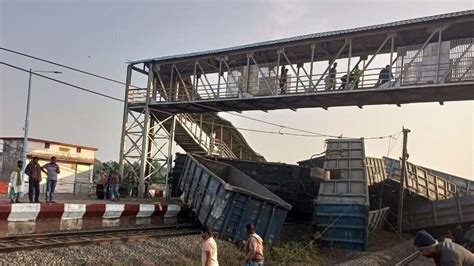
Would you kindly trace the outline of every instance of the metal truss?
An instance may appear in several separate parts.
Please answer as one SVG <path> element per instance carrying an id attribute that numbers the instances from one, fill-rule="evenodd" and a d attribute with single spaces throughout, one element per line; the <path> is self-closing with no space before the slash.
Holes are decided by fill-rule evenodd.
<path id="1" fill-rule="evenodd" d="M 145 190 L 145 181 L 157 174 L 166 180 L 165 187 L 165 194 L 169 197 L 168 181 L 172 163 L 174 135 L 176 119 L 174 115 L 161 120 L 157 117 L 155 112 L 151 112 L 150 107 L 153 95 L 156 95 L 156 86 L 153 86 L 153 69 L 150 64 L 148 75 L 147 89 L 142 91 L 146 99 L 145 104 L 137 108 L 132 108 L 130 98 L 131 92 L 130 87 L 132 75 L 132 69 L 130 65 L 127 71 L 126 90 L 126 100 L 124 104 L 124 112 L 120 151 L 120 167 L 119 171 L 124 178 L 138 178 L 139 182 L 139 195 L 143 197 Z M 171 130 L 167 129 L 164 124 L 171 121 Z M 166 173 L 162 174 L 164 169 L 166 169 Z"/>

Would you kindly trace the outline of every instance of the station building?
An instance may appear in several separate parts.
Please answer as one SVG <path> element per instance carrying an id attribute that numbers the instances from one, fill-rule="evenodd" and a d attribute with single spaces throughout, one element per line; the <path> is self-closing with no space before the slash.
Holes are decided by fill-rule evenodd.
<path id="1" fill-rule="evenodd" d="M 84 194 L 88 193 L 93 176 L 93 167 L 95 160 L 95 154 L 98 150 L 97 148 L 74 144 L 65 143 L 56 141 L 32 138 L 28 138 L 28 146 L 27 163 L 34 157 L 38 157 L 41 166 L 49 162 L 51 157 L 56 156 L 60 169 L 60 173 L 58 176 L 58 182 L 56 188 L 56 193 L 65 193 Z M 0 181 L 8 184 L 11 171 L 16 167 L 16 163 L 21 157 L 23 146 L 24 137 L 0 137 L 0 146 L 2 149 L 0 156 Z M 40 186 L 42 191 L 44 191 L 46 180 L 46 176 L 43 172 L 43 179 Z"/>

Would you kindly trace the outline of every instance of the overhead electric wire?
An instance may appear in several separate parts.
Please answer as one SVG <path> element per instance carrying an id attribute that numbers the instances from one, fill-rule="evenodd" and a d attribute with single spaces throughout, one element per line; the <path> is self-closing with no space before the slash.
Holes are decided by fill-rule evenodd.
<path id="1" fill-rule="evenodd" d="M 284 125 L 278 124 L 255 118 L 236 113 L 228 112 L 226 113 L 228 113 L 232 115 L 237 116 L 258 122 L 274 126 L 280 128 L 280 131 L 284 129 L 288 129 L 304 133 L 310 134 L 309 136 L 325 137 L 334 138 L 346 139 L 351 138 L 364 138 L 365 140 L 390 138 L 401 132 L 401 131 L 388 135 L 368 137 L 344 137 L 343 134 L 339 135 L 340 136 L 319 133 L 306 130 L 299 129 Z M 220 110 L 216 108 L 205 106 L 201 104 L 197 103 L 192 103 L 192 104 L 211 109 L 217 112 L 225 112 L 227 111 Z M 283 133 L 286 134 L 293 134 L 291 133 Z M 279 134 L 283 135 L 282 133 Z"/>
<path id="2" fill-rule="evenodd" d="M 34 56 L 24 53 L 9 49 L 0 46 L 0 50 L 2 50 L 22 56 L 26 57 L 40 61 L 47 63 L 64 68 L 75 71 L 98 78 L 106 80 L 123 85 L 127 85 L 125 82 L 119 81 L 111 78 L 96 74 L 83 70 L 73 67 L 58 63 L 48 60 Z M 138 89 L 142 89 L 141 88 L 130 84 L 130 86 Z"/>
<path id="3" fill-rule="evenodd" d="M 120 102 L 124 102 L 124 100 L 108 95 L 91 90 L 66 82 L 53 78 L 43 75 L 33 72 L 31 72 L 31 74 L 47 79 L 53 81 L 84 91 L 90 93 L 94 94 Z M 0 64 L 25 72 L 30 73 L 30 71 L 26 69 L 3 62 L 0 62 Z"/>
<path id="4" fill-rule="evenodd" d="M 395 136 L 397 137 L 394 137 L 395 141 L 391 147 L 390 146 L 390 142 L 389 143 L 387 154 L 387 157 L 389 157 L 392 151 L 396 145 L 398 141 L 400 136 L 402 133 L 402 131 L 400 132 Z M 393 138 L 389 139 L 391 140 Z"/>
<path id="5" fill-rule="evenodd" d="M 261 130 L 257 129 L 245 128 L 233 126 L 226 125 L 222 124 L 218 124 L 206 121 L 204 121 L 201 123 L 212 125 L 214 125 L 214 127 L 221 127 L 228 128 L 232 129 L 233 128 L 244 131 L 247 131 L 259 133 L 263 133 L 279 135 L 295 136 L 300 137 L 326 137 L 326 135 L 310 134 L 304 134 L 290 133 L 278 131 Z M 372 139 L 376 139 L 389 138 L 389 137 L 397 135 L 397 133 L 395 133 L 394 134 L 386 136 L 377 137 L 373 137 Z M 401 133 L 399 132 L 398 132 L 399 135 Z"/>

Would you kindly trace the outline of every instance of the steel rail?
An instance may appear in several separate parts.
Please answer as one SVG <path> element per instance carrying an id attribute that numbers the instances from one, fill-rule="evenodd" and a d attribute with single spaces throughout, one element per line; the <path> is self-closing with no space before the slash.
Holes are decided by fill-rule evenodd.
<path id="1" fill-rule="evenodd" d="M 152 238 L 163 238 L 199 234 L 200 232 L 195 224 L 178 225 L 153 227 L 131 228 L 125 228 L 101 230 L 78 231 L 24 235 L 0 237 L 0 253 L 48 248 L 55 247 L 61 247 L 83 245 L 103 243 L 122 243 L 136 240 L 140 240 Z"/>
<path id="2" fill-rule="evenodd" d="M 402 266 L 407 265 L 411 262 L 418 258 L 421 255 L 419 251 L 416 251 L 403 259 L 394 265 L 398 266 Z"/>

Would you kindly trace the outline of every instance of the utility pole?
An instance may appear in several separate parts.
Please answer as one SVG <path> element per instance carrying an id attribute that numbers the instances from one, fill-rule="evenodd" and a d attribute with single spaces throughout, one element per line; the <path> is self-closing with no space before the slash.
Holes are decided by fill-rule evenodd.
<path id="1" fill-rule="evenodd" d="M 24 172 L 26 168 L 27 164 L 28 145 L 29 131 L 29 122 L 31 95 L 32 79 L 32 75 L 35 73 L 45 73 L 62 74 L 62 72 L 58 71 L 45 71 L 35 70 L 29 69 L 29 78 L 28 85 L 27 98 L 26 111 L 26 115 L 24 129 L 24 134 L 23 147 L 21 159 L 23 162 L 23 167 L 21 172 L 22 176 L 24 176 Z"/>
<path id="2" fill-rule="evenodd" d="M 407 152 L 407 138 L 408 134 L 410 131 L 409 129 L 403 128 L 402 133 L 403 131 L 403 148 L 401 160 L 401 175 L 400 184 L 399 195 L 398 216 L 398 230 L 399 238 L 401 238 L 403 221 L 403 215 L 404 195 L 405 181 L 407 177 L 406 176 L 407 171 L 406 170 L 406 160 L 407 160 L 409 156 Z"/>

